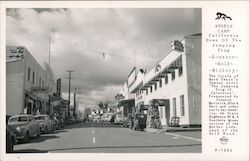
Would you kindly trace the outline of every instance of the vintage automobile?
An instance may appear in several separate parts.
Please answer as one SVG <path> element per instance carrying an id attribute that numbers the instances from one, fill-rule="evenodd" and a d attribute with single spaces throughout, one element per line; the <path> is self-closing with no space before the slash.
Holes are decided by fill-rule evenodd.
<path id="1" fill-rule="evenodd" d="M 38 115 L 34 116 L 35 120 L 39 123 L 40 131 L 40 132 L 45 133 L 50 133 L 54 130 L 52 120 L 51 120 L 49 115 L 43 114 L 42 115 Z"/>
<path id="2" fill-rule="evenodd" d="M 124 117 L 121 115 L 116 115 L 115 120 L 114 118 L 114 123 L 117 124 L 123 124 L 124 120 Z"/>
<path id="3" fill-rule="evenodd" d="M 134 113 L 132 118 L 131 121 L 130 128 L 134 129 L 135 130 L 139 130 L 137 129 L 144 130 L 144 128 L 146 128 L 147 115 L 146 114 L 138 113 Z"/>
<path id="4" fill-rule="evenodd" d="M 13 152 L 14 146 L 16 143 L 16 136 L 10 129 L 8 125 L 6 125 L 6 152 L 9 153 Z"/>
<path id="5" fill-rule="evenodd" d="M 16 138 L 18 141 L 21 140 L 25 142 L 28 142 L 30 138 L 30 137 L 35 136 L 40 136 L 40 130 L 39 123 L 34 119 L 33 115 L 27 114 L 22 114 L 20 115 L 15 115 L 10 117 L 8 121 L 8 125 L 11 130 L 12 131 L 13 131 L 16 136 Z"/>

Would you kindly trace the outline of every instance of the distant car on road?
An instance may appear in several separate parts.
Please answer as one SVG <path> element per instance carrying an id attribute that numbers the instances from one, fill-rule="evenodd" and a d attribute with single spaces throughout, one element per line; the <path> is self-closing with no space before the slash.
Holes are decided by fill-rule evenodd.
<path id="1" fill-rule="evenodd" d="M 116 115 L 115 120 L 114 118 L 114 123 L 117 124 L 123 124 L 124 120 L 124 117 L 121 115 Z"/>
<path id="2" fill-rule="evenodd" d="M 6 152 L 9 153 L 13 152 L 14 146 L 16 143 L 16 136 L 10 129 L 8 125 L 6 125 Z"/>
<path id="3" fill-rule="evenodd" d="M 40 131 L 41 132 L 46 133 L 50 133 L 54 130 L 52 120 L 51 120 L 49 115 L 44 114 L 42 115 L 37 115 L 34 117 L 37 122 L 39 123 Z"/>
<path id="4" fill-rule="evenodd" d="M 16 136 L 16 139 L 19 140 L 23 140 L 24 142 L 28 142 L 30 138 L 30 137 L 35 136 L 40 136 L 40 130 L 39 123 L 35 120 L 33 116 L 29 114 L 22 114 L 20 115 L 16 115 L 9 118 L 8 123 L 9 128 L 13 131 Z"/>

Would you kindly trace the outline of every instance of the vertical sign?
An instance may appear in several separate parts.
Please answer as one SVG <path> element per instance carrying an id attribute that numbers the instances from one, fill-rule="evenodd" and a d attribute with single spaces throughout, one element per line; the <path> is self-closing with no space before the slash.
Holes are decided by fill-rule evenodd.
<path id="1" fill-rule="evenodd" d="M 60 78 L 58 79 L 57 80 L 57 95 L 61 97 L 61 78 Z"/>

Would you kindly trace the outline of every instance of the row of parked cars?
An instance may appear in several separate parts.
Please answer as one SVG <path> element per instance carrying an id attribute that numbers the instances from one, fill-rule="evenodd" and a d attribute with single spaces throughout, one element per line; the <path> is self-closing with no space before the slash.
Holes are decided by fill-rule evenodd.
<path id="1" fill-rule="evenodd" d="M 6 148 L 7 152 L 11 152 L 13 151 L 13 147 L 16 143 L 16 141 L 21 142 L 27 142 L 29 141 L 31 137 L 39 137 L 41 133 L 49 133 L 53 132 L 53 131 L 65 126 L 64 120 L 61 118 L 54 117 L 52 118 L 48 115 L 44 114 L 42 115 L 38 115 L 34 116 L 29 114 L 20 114 L 22 115 L 17 115 L 9 117 L 6 118 L 6 124 L 7 122 L 6 129 Z"/>
<path id="2" fill-rule="evenodd" d="M 142 113 L 133 113 L 135 114 L 130 114 L 126 117 L 125 117 L 121 115 L 112 115 L 112 117 L 110 121 L 111 123 L 123 125 L 121 126 L 135 130 L 144 130 L 146 127 L 147 115 Z"/>

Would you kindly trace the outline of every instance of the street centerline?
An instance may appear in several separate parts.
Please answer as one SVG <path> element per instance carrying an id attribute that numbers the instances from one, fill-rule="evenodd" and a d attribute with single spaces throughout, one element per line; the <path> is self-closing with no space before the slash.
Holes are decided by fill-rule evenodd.
<path id="1" fill-rule="evenodd" d="M 168 133 L 164 133 L 170 135 L 177 137 L 186 138 L 184 139 L 192 140 L 196 141 L 201 142 L 201 139 L 194 138 L 180 135 L 176 134 Z"/>
<path id="2" fill-rule="evenodd" d="M 96 141 L 94 136 L 92 140 L 93 140 L 93 143 L 97 142 Z"/>

